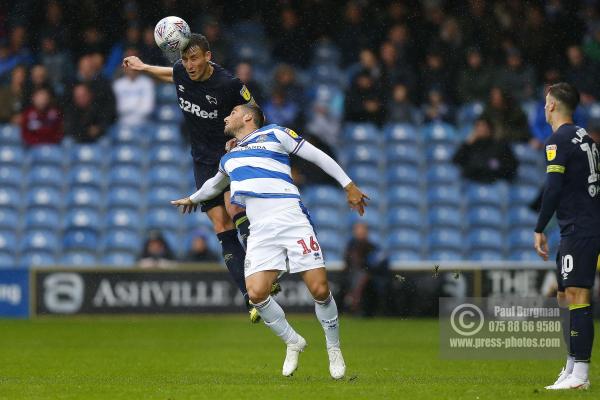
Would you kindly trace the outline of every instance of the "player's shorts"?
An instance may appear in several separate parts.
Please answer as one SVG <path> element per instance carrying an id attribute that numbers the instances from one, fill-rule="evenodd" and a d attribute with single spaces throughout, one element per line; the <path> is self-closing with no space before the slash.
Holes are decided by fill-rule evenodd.
<path id="1" fill-rule="evenodd" d="M 219 163 L 210 164 L 194 161 L 194 175 L 196 187 L 198 189 L 208 180 L 216 175 L 217 171 L 218 171 Z M 210 200 L 201 203 L 201 211 L 206 212 L 211 209 L 218 206 L 225 206 L 224 193 L 230 190 L 228 186 L 220 195 Z"/>
<path id="2" fill-rule="evenodd" d="M 558 291 L 563 291 L 568 287 L 592 288 L 594 284 L 600 251 L 600 237 L 596 237 L 578 238 L 566 236 L 561 238 L 556 259 L 557 266 L 556 270 L 558 287 Z"/>
<path id="3" fill-rule="evenodd" d="M 250 234 L 248 238 L 245 263 L 245 276 L 247 277 L 259 271 L 274 270 L 288 271 L 290 273 L 297 273 L 317 268 L 324 267 L 323 255 L 307 210 L 298 199 L 283 198 L 279 199 L 271 199 L 248 197 L 245 199 L 247 216 L 250 222 Z"/>

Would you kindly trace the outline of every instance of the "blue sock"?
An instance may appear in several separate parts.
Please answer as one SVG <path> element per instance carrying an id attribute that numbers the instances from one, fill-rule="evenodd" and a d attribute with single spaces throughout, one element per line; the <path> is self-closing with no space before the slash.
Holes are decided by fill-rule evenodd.
<path id="1" fill-rule="evenodd" d="M 570 312 L 570 352 L 574 357 L 576 362 L 590 362 L 594 336 L 594 330 L 592 312 L 592 308 L 590 304 L 575 304 L 569 306 Z"/>
<path id="2" fill-rule="evenodd" d="M 249 230 L 250 223 L 246 214 L 246 212 L 240 212 L 233 217 L 233 221 L 239 234 L 239 237 L 245 250 L 247 247 L 247 240 L 250 233 Z"/>
<path id="3" fill-rule="evenodd" d="M 222 232 L 217 235 L 222 247 L 223 258 L 231 276 L 246 300 L 247 305 L 248 303 L 248 296 L 245 283 L 244 267 L 245 257 L 245 252 L 237 236 L 237 230 L 233 229 L 228 231 Z"/>

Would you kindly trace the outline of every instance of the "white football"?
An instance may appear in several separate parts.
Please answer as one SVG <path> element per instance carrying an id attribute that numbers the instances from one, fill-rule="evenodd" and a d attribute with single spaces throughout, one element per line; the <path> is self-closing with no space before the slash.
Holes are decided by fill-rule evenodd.
<path id="1" fill-rule="evenodd" d="M 161 50 L 170 52 L 181 51 L 188 44 L 191 34 L 189 26 L 183 19 L 175 16 L 169 16 L 160 20 L 155 27 L 154 34 L 155 42 Z"/>

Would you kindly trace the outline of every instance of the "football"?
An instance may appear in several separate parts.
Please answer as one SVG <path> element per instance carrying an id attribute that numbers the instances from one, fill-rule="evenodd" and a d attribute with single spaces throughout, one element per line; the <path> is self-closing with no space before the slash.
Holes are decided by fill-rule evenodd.
<path id="1" fill-rule="evenodd" d="M 160 20 L 155 27 L 154 34 L 155 42 L 161 50 L 169 52 L 181 51 L 187 44 L 191 36 L 191 32 L 188 24 L 181 18 L 174 16 L 169 16 Z"/>

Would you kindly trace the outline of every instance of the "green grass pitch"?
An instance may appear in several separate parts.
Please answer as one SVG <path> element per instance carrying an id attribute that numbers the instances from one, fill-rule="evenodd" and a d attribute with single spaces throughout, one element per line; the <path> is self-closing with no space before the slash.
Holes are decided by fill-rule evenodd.
<path id="1" fill-rule="evenodd" d="M 65 318 L 45 318 L 28 321 L 0 320 L 0 399 L 172 399 L 303 399 L 509 399 L 598 398 L 600 381 L 600 364 L 592 365 L 592 387 L 588 392 L 548 393 L 542 387 L 552 382 L 563 361 L 446 361 L 438 358 L 438 327 L 436 319 L 341 319 L 343 349 L 348 369 L 344 381 L 334 381 L 329 377 L 323 332 L 314 316 L 290 315 L 290 322 L 307 339 L 309 346 L 301 356 L 299 369 L 292 378 L 281 377 L 280 371 L 285 351 L 283 344 L 262 324 L 251 326 L 243 316 L 209 316 Z M 596 344 L 594 354 L 597 361 L 600 353 Z"/>

